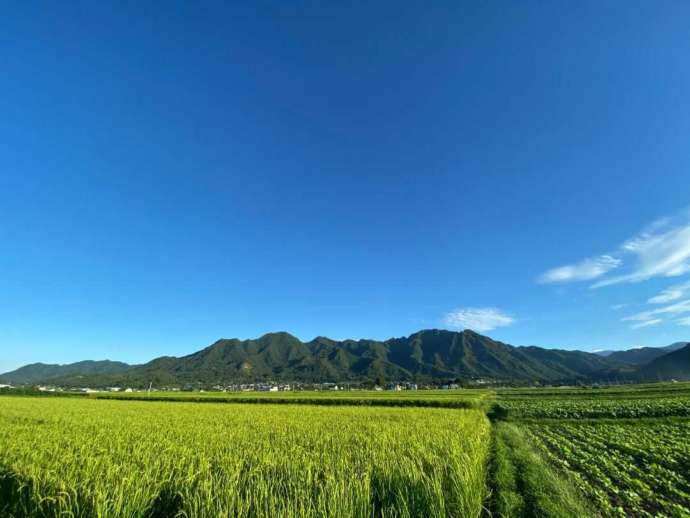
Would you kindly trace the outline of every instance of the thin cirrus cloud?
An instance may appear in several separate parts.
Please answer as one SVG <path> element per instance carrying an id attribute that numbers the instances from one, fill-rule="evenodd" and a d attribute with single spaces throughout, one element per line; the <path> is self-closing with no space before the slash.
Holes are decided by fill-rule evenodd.
<path id="1" fill-rule="evenodd" d="M 560 283 L 600 279 L 590 287 L 597 288 L 616 284 L 639 282 L 658 277 L 676 277 L 690 272 L 690 210 L 685 210 L 676 216 L 659 220 L 625 242 L 613 253 L 583 260 L 580 262 L 555 268 L 542 274 L 538 280 L 544 283 Z"/>
<path id="2" fill-rule="evenodd" d="M 623 261 L 608 255 L 601 256 L 587 259 L 575 264 L 562 266 L 549 270 L 540 276 L 539 281 L 543 283 L 552 283 L 591 280 L 601 276 L 619 267 Z"/>
<path id="3" fill-rule="evenodd" d="M 458 329 L 470 329 L 479 332 L 486 332 L 501 327 L 509 326 L 515 322 L 515 318 L 502 312 L 500 309 L 487 307 L 483 308 L 473 308 L 460 308 L 447 313 L 444 317 L 443 321 L 446 326 Z"/>
<path id="4" fill-rule="evenodd" d="M 686 299 L 657 309 L 640 312 L 620 319 L 625 322 L 635 322 L 631 326 L 632 330 L 653 325 L 659 324 L 663 322 L 663 317 L 670 316 L 676 316 L 690 312 L 690 299 Z M 690 321 L 690 317 L 675 321 L 681 325 L 688 325 L 682 322 Z"/>
<path id="5" fill-rule="evenodd" d="M 676 320 L 676 322 L 678 325 L 685 326 L 690 326 L 690 317 L 685 317 L 687 318 L 684 318 Z"/>
<path id="6" fill-rule="evenodd" d="M 634 324 L 630 327 L 633 329 L 637 329 L 651 326 L 656 325 L 662 323 L 662 319 L 650 319 L 652 320 L 648 320 Z"/>
<path id="7" fill-rule="evenodd" d="M 690 289 L 690 282 L 680 284 L 668 287 L 655 296 L 648 299 L 648 303 L 653 304 L 664 304 L 683 298 Z"/>

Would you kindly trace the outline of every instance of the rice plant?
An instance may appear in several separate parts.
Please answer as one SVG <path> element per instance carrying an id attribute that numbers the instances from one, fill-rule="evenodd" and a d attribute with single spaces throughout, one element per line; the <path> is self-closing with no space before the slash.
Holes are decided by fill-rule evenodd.
<path id="1" fill-rule="evenodd" d="M 146 517 L 167 516 L 191 517 L 218 516 L 249 517 L 374 516 L 479 517 L 486 494 L 486 470 L 491 426 L 481 410 L 261 405 L 170 403 L 59 398 L 53 399 L 0 397 L 0 516 Z"/>

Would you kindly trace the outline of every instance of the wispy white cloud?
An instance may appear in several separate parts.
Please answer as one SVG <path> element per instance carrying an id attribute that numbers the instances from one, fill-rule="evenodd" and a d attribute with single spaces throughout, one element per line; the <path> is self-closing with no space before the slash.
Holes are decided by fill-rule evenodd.
<path id="1" fill-rule="evenodd" d="M 483 332 L 492 330 L 496 328 L 509 326 L 515 322 L 515 318 L 506 314 L 499 309 L 490 307 L 484 308 L 473 308 L 469 307 L 456 309 L 446 314 L 443 320 L 444 324 L 450 327 L 458 329 L 470 329 L 479 332 Z"/>
<path id="2" fill-rule="evenodd" d="M 686 317 L 686 318 L 679 319 L 675 321 L 678 325 L 685 326 L 690 326 L 690 317 Z"/>
<path id="3" fill-rule="evenodd" d="M 667 288 L 652 298 L 648 299 L 648 303 L 653 304 L 665 304 L 681 298 L 690 290 L 690 282 L 676 285 Z"/>
<path id="4" fill-rule="evenodd" d="M 637 313 L 620 319 L 623 321 L 627 321 L 638 322 L 630 327 L 634 329 L 645 326 L 643 324 L 654 321 L 654 324 L 660 323 L 663 320 L 659 317 L 670 315 L 679 315 L 685 313 L 690 313 L 690 298 L 682 301 L 656 309 Z"/>
<path id="5" fill-rule="evenodd" d="M 633 329 L 637 329 L 655 325 L 662 323 L 662 319 L 650 319 L 652 320 L 648 320 L 634 324 L 630 327 Z"/>
<path id="6" fill-rule="evenodd" d="M 687 299 L 673 304 L 649 311 L 641 312 L 623 319 L 624 320 L 639 320 L 658 315 L 671 314 L 681 314 L 690 312 L 690 299 Z"/>
<path id="7" fill-rule="evenodd" d="M 621 260 L 607 255 L 603 255 L 598 257 L 588 258 L 576 264 L 562 266 L 550 270 L 546 272 L 539 277 L 539 282 L 544 283 L 553 283 L 591 280 L 601 276 L 620 266 L 622 262 Z"/>
<path id="8" fill-rule="evenodd" d="M 659 277 L 676 277 L 690 272 L 690 210 L 686 210 L 675 216 L 663 218 L 653 223 L 638 234 L 627 240 L 613 253 L 583 260 L 578 263 L 562 266 L 548 271 L 539 277 L 539 281 L 548 283 L 582 281 L 598 279 L 591 287 L 596 288 L 622 283 L 633 283 Z M 622 272 L 617 275 L 608 275 L 614 270 Z M 663 303 L 682 297 L 682 294 L 674 299 L 658 302 Z"/>
<path id="9" fill-rule="evenodd" d="M 666 218 L 657 222 L 641 233 L 625 242 L 621 248 L 620 254 L 630 255 L 635 258 L 634 266 L 625 274 L 602 279 L 592 287 L 597 288 L 615 284 L 640 282 L 657 277 L 676 277 L 690 272 L 690 219 L 685 211 L 682 216 L 675 218 Z"/>
<path id="10" fill-rule="evenodd" d="M 610 309 L 617 311 L 622 309 L 628 306 L 628 304 L 616 304 L 611 306 L 610 305 Z"/>

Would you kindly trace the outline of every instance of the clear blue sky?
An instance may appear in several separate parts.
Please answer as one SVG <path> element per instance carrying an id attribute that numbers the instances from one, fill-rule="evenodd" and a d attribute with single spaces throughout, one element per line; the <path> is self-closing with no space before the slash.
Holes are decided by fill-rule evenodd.
<path id="1" fill-rule="evenodd" d="M 5 6 L 0 28 L 0 372 L 31 361 L 60 362 L 108 358 L 140 363 L 158 355 L 190 353 L 221 337 L 253 338 L 269 331 L 286 330 L 306 340 L 316 336 L 389 338 L 432 327 L 473 328 L 510 343 L 586 349 L 657 345 L 690 338 L 690 274 L 690 145 L 690 43 L 688 2 L 481 2 L 434 3 L 247 2 L 247 6 L 181 2 L 142 7 L 141 2 Z"/>

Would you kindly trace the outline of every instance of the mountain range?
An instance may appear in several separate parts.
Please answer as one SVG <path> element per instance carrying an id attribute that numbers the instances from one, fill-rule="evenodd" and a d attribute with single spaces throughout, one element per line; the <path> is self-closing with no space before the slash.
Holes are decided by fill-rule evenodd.
<path id="1" fill-rule="evenodd" d="M 305 343 L 286 332 L 270 333 L 252 340 L 222 339 L 199 351 L 183 357 L 159 357 L 141 366 L 109 361 L 88 361 L 65 365 L 31 364 L 0 376 L 0 382 L 27 385 L 44 384 L 97 387 L 116 386 L 146 387 L 151 383 L 155 386 L 207 386 L 266 381 L 333 382 L 415 381 L 430 382 L 457 380 L 468 382 L 481 380 L 509 384 L 560 383 L 623 381 L 653 381 L 673 379 L 690 380 L 690 342 L 680 342 L 664 348 L 644 348 L 600 354 L 580 351 L 512 346 L 468 330 L 460 332 L 433 329 L 423 330 L 406 337 L 384 340 L 333 340 L 322 336 Z"/>
<path id="2" fill-rule="evenodd" d="M 77 377 L 83 375 L 97 376 L 121 373 L 131 368 L 131 366 L 125 363 L 106 360 L 102 361 L 92 361 L 89 360 L 63 365 L 36 363 L 24 366 L 14 371 L 0 375 L 0 382 L 20 384 L 25 385 L 40 384 L 55 379 L 62 378 Z"/>
<path id="3" fill-rule="evenodd" d="M 652 361 L 664 355 L 675 351 L 681 349 L 686 346 L 689 342 L 677 342 L 664 347 L 639 347 L 626 350 L 616 351 L 600 351 L 596 353 L 609 359 L 636 365 L 641 365 Z"/>

